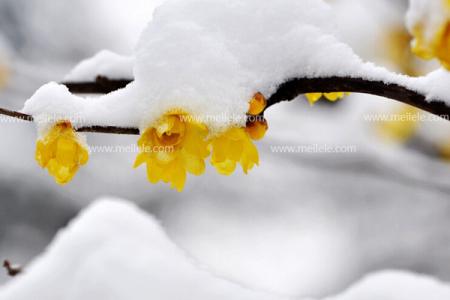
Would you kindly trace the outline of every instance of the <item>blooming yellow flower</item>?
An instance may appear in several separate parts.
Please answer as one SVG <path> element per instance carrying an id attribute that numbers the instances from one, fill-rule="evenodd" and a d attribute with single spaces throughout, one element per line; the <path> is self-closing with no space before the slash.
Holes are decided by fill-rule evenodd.
<path id="1" fill-rule="evenodd" d="M 236 170 L 237 163 L 241 164 L 243 171 L 247 174 L 254 166 L 259 164 L 259 155 L 256 147 L 252 142 L 249 135 L 244 128 L 232 127 L 211 142 L 212 156 L 211 163 L 221 175 L 230 175 Z"/>
<path id="2" fill-rule="evenodd" d="M 231 175 L 235 170 L 238 162 L 246 175 L 254 166 L 259 164 L 259 156 L 258 151 L 252 140 L 259 140 L 263 138 L 268 128 L 267 121 L 259 114 L 263 113 L 267 105 L 267 101 L 263 94 L 257 92 L 249 102 L 248 121 L 245 128 L 234 127 L 229 129 L 225 132 L 211 141 L 210 147 L 212 151 L 211 163 L 221 175 Z"/>
<path id="3" fill-rule="evenodd" d="M 89 155 L 88 150 L 82 142 L 70 123 L 71 122 L 60 122 L 53 126 L 45 136 L 37 141 L 36 152 L 35 156 L 38 163 L 42 168 L 46 168 L 50 174 L 50 175 L 54 177 L 57 183 L 63 185 L 68 183 L 74 177 L 80 166 L 85 165 L 88 161 Z"/>
<path id="4" fill-rule="evenodd" d="M 450 0 L 440 0 L 443 1 L 443 10 L 435 12 L 437 14 L 441 14 L 439 20 L 442 19 L 436 27 L 435 21 L 427 20 L 416 21 L 410 30 L 414 38 L 412 45 L 412 51 L 418 56 L 424 59 L 438 59 L 446 69 L 450 70 Z"/>
<path id="5" fill-rule="evenodd" d="M 147 164 L 147 172 L 148 180 L 152 183 L 157 183 L 160 181 L 171 184 L 171 187 L 181 192 L 185 185 L 187 171 L 194 175 L 201 175 L 205 169 L 205 158 L 209 155 L 208 144 L 206 140 L 208 129 L 204 125 L 194 121 L 189 115 L 182 112 L 174 111 L 166 114 L 159 119 L 154 126 L 147 129 L 141 136 L 138 142 L 140 152 L 136 159 L 134 167 L 136 168 L 145 163 Z"/>
<path id="6" fill-rule="evenodd" d="M 334 102 L 338 100 L 343 98 L 344 96 L 349 95 L 349 93 L 343 92 L 334 92 L 330 93 L 308 93 L 305 95 L 310 105 L 313 105 L 323 97 L 332 102 Z"/>

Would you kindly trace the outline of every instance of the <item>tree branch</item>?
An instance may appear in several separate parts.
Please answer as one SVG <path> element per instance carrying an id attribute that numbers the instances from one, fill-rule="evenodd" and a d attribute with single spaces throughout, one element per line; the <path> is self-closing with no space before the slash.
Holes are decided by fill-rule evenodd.
<path id="1" fill-rule="evenodd" d="M 126 87 L 133 80 L 125 79 L 110 79 L 104 76 L 99 76 L 96 77 L 95 81 L 91 82 L 65 82 L 61 83 L 68 87 L 69 91 L 75 94 L 106 94 L 117 90 Z"/>
<path id="2" fill-rule="evenodd" d="M 10 262 L 9 260 L 4 260 L 3 265 L 3 266 L 6 270 L 9 276 L 13 277 L 16 276 L 22 272 L 22 268 L 18 266 L 13 266 Z"/>
<path id="3" fill-rule="evenodd" d="M 9 110 L 2 108 L 0 108 L 0 114 L 25 121 L 33 122 L 34 120 L 32 116 L 27 114 L 22 113 L 15 111 Z"/>
<path id="4" fill-rule="evenodd" d="M 421 94 L 406 87 L 396 84 L 387 84 L 381 81 L 369 80 L 360 78 L 340 77 L 330 77 L 328 78 L 298 78 L 292 79 L 280 85 L 275 93 L 269 97 L 266 109 L 278 103 L 285 101 L 290 101 L 302 94 L 318 92 L 347 92 L 371 94 L 392 99 L 418 108 L 440 117 L 446 120 L 450 120 L 450 106 L 436 98 L 435 101 L 427 101 L 426 96 Z M 97 94 L 108 93 L 123 88 L 133 81 L 129 79 L 113 80 L 99 75 L 94 82 L 83 82 L 79 83 L 67 82 L 62 84 L 67 86 L 72 93 L 90 93 Z M 112 126 L 92 126 L 88 127 L 76 128 L 80 132 L 138 135 L 140 129 Z M 33 121 L 33 116 L 18 112 L 0 108 L 0 114 L 27 121 Z"/>
<path id="5" fill-rule="evenodd" d="M 116 127 L 114 126 L 91 126 L 89 127 L 85 127 L 77 128 L 77 132 L 96 133 L 114 134 L 131 135 L 139 135 L 141 131 L 137 128 Z"/>
<path id="6" fill-rule="evenodd" d="M 450 106 L 439 99 L 433 99 L 436 101 L 427 101 L 426 96 L 398 84 L 387 84 L 381 81 L 373 81 L 360 78 L 338 77 L 331 77 L 327 78 L 299 78 L 290 80 L 280 85 L 276 92 L 268 99 L 268 104 L 267 108 L 279 102 L 292 100 L 302 94 L 317 92 L 349 92 L 370 94 L 392 99 L 410 105 L 448 120 L 450 120 Z"/>

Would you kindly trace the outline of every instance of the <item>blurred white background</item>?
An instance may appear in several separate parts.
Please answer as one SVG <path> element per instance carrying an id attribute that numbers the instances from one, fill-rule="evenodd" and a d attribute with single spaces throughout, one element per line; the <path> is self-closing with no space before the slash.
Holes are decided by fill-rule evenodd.
<path id="1" fill-rule="evenodd" d="M 59 187 L 34 161 L 35 127 L 31 124 L 2 120 L 0 127 L 0 236 L 0 259 L 8 259 L 24 265 L 43 250 L 59 228 L 63 227 L 79 210 L 98 197 L 106 195 L 123 197 L 137 203 L 159 219 L 173 240 L 190 254 L 218 274 L 256 289 L 287 295 L 324 295 L 344 289 L 347 285 L 369 272 L 382 269 L 404 269 L 434 275 L 444 280 L 450 280 L 450 267 L 444 262 L 450 260 L 450 235 L 447 229 L 450 224 L 450 165 L 440 158 L 428 143 L 412 141 L 406 145 L 387 143 L 377 134 L 373 124 L 364 121 L 365 114 L 392 109 L 395 105 L 389 100 L 363 95 L 352 95 L 335 105 L 322 104 L 311 107 L 304 100 L 281 104 L 267 112 L 270 130 L 264 141 L 260 143 L 261 165 L 246 176 L 239 173 L 231 177 L 223 177 L 210 170 L 202 177 L 189 179 L 186 190 L 179 194 L 162 185 L 151 185 L 146 181 L 144 170 L 132 170 L 134 153 L 97 153 L 92 156 L 89 165 L 81 170 L 74 181 L 66 187 Z M 159 1 L 132 0 L 126 1 L 112 0 L 0 0 L 0 63 L 10 74 L 6 88 L 0 91 L 1 107 L 20 109 L 24 101 L 41 85 L 49 81 L 59 81 L 80 60 L 93 55 L 101 49 L 109 49 L 122 54 L 132 54 L 134 44 Z M 384 38 L 402 25 L 406 6 L 405 1 L 329 0 L 334 5 L 343 38 L 364 58 L 395 69 L 398 65 L 386 56 L 388 52 Z M 357 153 L 299 154 L 273 153 L 270 147 L 276 145 L 316 145 L 356 146 Z M 87 136 L 91 145 L 132 144 L 136 142 L 136 136 L 91 135 Z M 423 124 L 424 133 L 438 130 L 450 139 L 450 127 L 445 123 Z M 8 281 L 7 276 L 0 272 L 0 282 Z"/>

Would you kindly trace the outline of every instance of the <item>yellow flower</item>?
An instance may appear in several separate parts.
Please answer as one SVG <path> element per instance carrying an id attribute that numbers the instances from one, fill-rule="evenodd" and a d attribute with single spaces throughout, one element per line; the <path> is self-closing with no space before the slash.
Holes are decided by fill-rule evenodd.
<path id="1" fill-rule="evenodd" d="M 235 170 L 238 162 L 246 175 L 254 166 L 259 164 L 259 156 L 258 151 L 252 140 L 259 140 L 263 138 L 268 128 L 267 121 L 258 115 L 264 112 L 267 105 L 267 101 L 263 94 L 257 92 L 249 102 L 248 121 L 245 128 L 234 127 L 229 129 L 224 133 L 213 139 L 210 146 L 212 153 L 211 163 L 221 175 L 231 175 Z"/>
<path id="2" fill-rule="evenodd" d="M 332 102 L 334 102 L 338 100 L 343 98 L 345 96 L 350 94 L 346 92 L 333 92 L 331 93 L 308 93 L 305 95 L 310 105 L 313 105 L 323 97 Z"/>
<path id="3" fill-rule="evenodd" d="M 411 36 L 403 24 L 400 25 L 391 26 L 389 30 L 385 32 L 382 45 L 384 46 L 382 50 L 384 58 L 388 60 L 397 71 L 410 76 L 419 76 L 423 71 L 421 67 L 420 60 L 415 56 L 411 50 L 412 37 Z"/>
<path id="4" fill-rule="evenodd" d="M 201 175 L 205 169 L 205 164 L 204 159 L 209 155 L 208 144 L 205 139 L 208 133 L 208 129 L 204 125 L 193 121 L 188 114 L 176 111 L 165 114 L 154 126 L 144 131 L 139 140 L 138 144 L 140 151 L 136 159 L 134 167 L 136 168 L 145 163 L 147 164 L 147 172 L 148 180 L 152 183 L 157 183 L 160 181 L 171 184 L 171 187 L 181 192 L 185 185 L 187 171 L 194 175 Z"/>
<path id="5" fill-rule="evenodd" d="M 416 132 L 418 128 L 419 124 L 418 119 L 420 111 L 414 107 L 405 105 L 400 108 L 396 113 L 392 115 L 392 119 L 382 121 L 378 126 L 378 132 L 384 137 L 390 140 L 401 142 L 404 142 L 410 139 Z"/>
<path id="6" fill-rule="evenodd" d="M 427 23 L 424 19 L 422 22 L 418 22 L 412 27 L 411 32 L 414 38 L 412 45 L 412 51 L 418 56 L 427 60 L 437 58 L 446 69 L 450 70 L 450 0 L 442 0 L 444 3 L 443 11 L 437 13 L 445 13 L 446 15 L 441 23 L 437 26 L 432 34 L 428 34 L 435 26 L 431 21 Z M 428 26 L 434 26 L 432 28 Z"/>
<path id="7" fill-rule="evenodd" d="M 70 122 L 59 122 L 51 128 L 49 132 L 41 139 L 37 140 L 36 152 L 35 156 L 38 163 L 42 168 L 46 168 L 50 174 L 50 175 L 54 177 L 57 183 L 63 185 L 68 183 L 74 177 L 80 166 L 85 165 L 88 161 L 89 155 L 88 150 L 79 139 L 79 137 L 73 128 Z"/>
<path id="8" fill-rule="evenodd" d="M 431 40 L 426 40 L 424 33 L 424 29 L 421 25 L 414 27 L 413 34 L 415 39 L 412 45 L 412 51 L 418 56 L 424 59 L 429 60 L 435 58 L 439 60 L 444 67 L 450 70 L 450 20 L 444 24 L 440 26 L 438 31 L 436 32 Z"/>
<path id="9" fill-rule="evenodd" d="M 237 163 L 241 164 L 243 171 L 247 174 L 250 169 L 259 164 L 259 155 L 256 147 L 252 142 L 249 135 L 244 128 L 233 127 L 229 129 L 211 142 L 212 154 L 211 163 L 221 175 L 230 175 L 236 170 Z"/>

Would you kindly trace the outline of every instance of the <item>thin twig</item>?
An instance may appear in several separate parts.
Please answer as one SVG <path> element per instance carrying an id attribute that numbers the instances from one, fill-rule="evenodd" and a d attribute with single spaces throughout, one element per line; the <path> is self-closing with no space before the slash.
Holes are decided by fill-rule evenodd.
<path id="1" fill-rule="evenodd" d="M 415 107 L 441 117 L 446 120 L 450 120 L 450 106 L 440 99 L 435 99 L 435 101 L 428 101 L 425 96 L 404 86 L 396 84 L 387 84 L 381 81 L 369 80 L 361 78 L 337 77 L 331 77 L 327 78 L 298 78 L 287 81 L 279 86 L 277 90 L 268 100 L 268 104 L 266 109 L 280 102 L 293 100 L 302 94 L 318 92 L 339 92 L 343 91 L 347 92 L 371 94 L 392 99 Z M 67 86 L 72 93 L 108 93 L 126 86 L 133 81 L 129 79 L 112 80 L 102 76 L 98 76 L 95 82 L 74 83 L 70 82 L 62 83 Z M 139 129 L 113 126 L 90 126 L 76 129 L 81 132 L 139 135 Z M 33 121 L 33 116 L 18 112 L 0 108 L 0 114 L 5 115 L 27 121 Z"/>
<path id="2" fill-rule="evenodd" d="M 23 271 L 21 267 L 12 265 L 9 260 L 4 260 L 3 265 L 3 266 L 6 270 L 9 276 L 13 277 L 18 275 L 19 274 Z"/>
<path id="3" fill-rule="evenodd" d="M 3 115 L 4 115 L 25 121 L 33 122 L 34 120 L 32 116 L 27 114 L 22 113 L 15 111 L 8 110 L 3 108 L 0 108 L 0 114 Z"/>
<path id="4" fill-rule="evenodd" d="M 89 127 L 85 127 L 77 128 L 78 132 L 97 133 L 113 134 L 132 135 L 139 135 L 140 133 L 139 129 L 137 128 L 116 127 L 114 126 L 91 126 Z"/>

